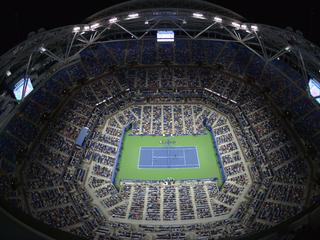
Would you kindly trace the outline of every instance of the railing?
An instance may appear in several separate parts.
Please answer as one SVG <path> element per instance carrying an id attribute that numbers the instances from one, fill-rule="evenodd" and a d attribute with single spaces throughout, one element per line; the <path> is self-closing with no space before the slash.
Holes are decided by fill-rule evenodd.
<path id="1" fill-rule="evenodd" d="M 118 147 L 117 152 L 115 158 L 115 162 L 112 173 L 111 179 L 112 183 L 116 186 L 115 182 L 117 173 L 118 171 L 119 160 L 121 155 L 122 148 L 123 142 L 123 140 L 128 129 L 130 129 L 132 127 L 132 123 L 127 124 L 122 130 L 121 136 Z"/>
<path id="2" fill-rule="evenodd" d="M 207 119 L 204 119 L 203 123 L 206 128 L 208 129 L 210 133 L 214 144 L 213 145 L 214 149 L 215 149 L 218 161 L 218 164 L 220 169 L 222 180 L 221 178 L 222 182 L 221 186 L 223 185 L 227 178 L 226 177 L 223 164 L 222 162 L 220 153 L 218 147 L 217 147 L 218 145 L 216 141 L 215 135 L 213 130 L 211 126 L 207 124 Z"/>

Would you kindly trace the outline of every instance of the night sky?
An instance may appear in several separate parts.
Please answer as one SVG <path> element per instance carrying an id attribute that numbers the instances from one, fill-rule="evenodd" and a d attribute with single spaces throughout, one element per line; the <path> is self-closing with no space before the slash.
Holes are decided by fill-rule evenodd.
<path id="1" fill-rule="evenodd" d="M 27 0 L 20 3 L 16 1 L 6 2 L 6 4 L 2 4 L 0 14 L 2 32 L 1 39 L 0 54 L 2 54 L 22 41 L 26 39 L 29 32 L 36 31 L 42 27 L 48 30 L 56 27 L 81 23 L 87 17 L 107 7 L 124 1 L 107 0 L 96 2 L 92 4 L 93 1 L 56 1 L 43 1 Z M 285 1 L 290 3 L 286 3 L 282 0 L 267 0 L 263 1 L 259 0 L 253 1 L 216 0 L 211 2 L 234 11 L 245 17 L 248 21 L 281 27 L 289 26 L 296 30 L 302 31 L 305 37 L 309 40 L 320 46 L 320 33 L 318 25 L 320 22 L 320 8 L 316 6 L 315 1 L 298 1 Z"/>

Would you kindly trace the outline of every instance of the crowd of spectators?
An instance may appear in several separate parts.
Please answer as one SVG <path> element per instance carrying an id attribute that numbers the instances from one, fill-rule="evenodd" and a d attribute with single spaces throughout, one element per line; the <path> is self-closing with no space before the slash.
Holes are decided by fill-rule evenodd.
<path id="1" fill-rule="evenodd" d="M 246 200 L 233 216 L 237 219 L 242 219 L 248 206 L 252 207 L 254 214 L 253 219 L 262 220 L 272 225 L 287 219 L 301 211 L 306 189 L 307 167 L 294 143 L 264 98 L 254 90 L 250 91 L 238 80 L 224 73 L 216 73 L 212 70 L 181 67 L 139 68 L 124 71 L 121 75 L 111 74 L 80 88 L 65 105 L 56 119 L 50 120 L 44 135 L 32 152 L 29 163 L 24 174 L 27 181 L 27 197 L 33 215 L 48 224 L 61 228 L 69 226 L 77 233 L 84 234 L 85 230 L 92 231 L 99 225 L 95 220 L 104 218 L 98 206 L 88 210 L 82 206 L 90 205 L 88 196 L 77 188 L 69 189 L 63 179 L 73 179 L 71 175 L 80 175 L 75 179 L 81 182 L 87 181 L 94 195 L 107 210 L 107 215 L 127 220 L 168 221 L 180 220 L 185 221 L 226 215 L 230 213 L 252 178 L 258 187 L 249 190 Z M 209 183 L 179 182 L 168 185 L 156 183 L 123 184 L 118 192 L 110 182 L 123 127 L 132 122 L 132 134 L 161 134 L 187 135 L 204 133 L 203 120 L 212 126 L 227 179 L 221 189 L 216 182 Z M 58 105 L 62 98 L 68 82 L 72 85 L 86 75 L 93 76 L 101 75 L 107 65 L 100 66 L 96 57 L 94 48 L 90 48 L 81 54 L 83 69 L 78 65 L 66 70 L 69 74 L 62 73 L 46 83 L 47 89 L 37 91 L 28 105 L 7 125 L 5 135 L 19 140 L 22 145 L 27 145 L 38 137 L 46 118 Z M 158 89 L 173 89 L 178 86 L 184 90 L 169 93 L 178 97 L 184 97 L 184 91 L 198 95 L 205 92 L 197 88 L 204 87 L 227 98 L 236 100 L 237 104 L 231 103 L 226 107 L 219 108 L 219 112 L 211 110 L 228 101 L 212 93 L 206 93 L 210 99 L 219 99 L 218 103 L 212 103 L 211 107 L 204 101 L 200 104 L 191 98 L 187 101 L 176 103 L 175 99 L 169 99 L 163 95 L 166 102 L 139 101 L 131 102 L 114 96 L 129 87 L 139 89 L 138 97 L 144 97 L 159 93 Z M 202 52 L 195 56 L 196 47 L 190 52 L 184 51 L 182 47 L 187 46 L 189 42 L 179 42 L 174 49 L 170 46 L 162 46 L 156 55 L 152 41 L 144 41 L 141 61 L 147 64 L 159 61 L 172 61 L 176 58 L 183 63 L 186 56 L 195 61 L 203 61 L 210 53 Z M 74 141 L 81 128 L 90 124 L 92 130 L 85 144 L 85 150 L 75 150 Z M 109 60 L 111 65 L 125 62 L 121 44 L 114 44 L 112 49 L 102 48 L 114 61 Z M 125 225 L 120 225 L 116 236 L 142 237 L 142 233 L 137 233 Z M 295 106 L 292 115 L 297 116 L 307 113 L 303 106 L 309 107 L 302 97 Z M 97 103 L 113 97 L 112 101 L 102 104 L 103 117 L 94 116 Z M 6 145 L 16 146 L 4 137 L 0 139 L 1 151 Z M 314 127 L 319 126 L 314 121 L 316 114 L 307 119 Z M 128 59 L 140 52 L 134 49 L 126 55 Z M 166 237 L 180 236 L 177 230 L 176 236 L 172 233 L 163 233 Z M 226 55 L 220 62 L 230 61 L 231 55 Z M 82 162 L 90 165 L 90 171 L 84 169 Z M 264 222 L 254 222 L 260 230 Z M 235 232 L 241 232 L 236 224 L 230 225 L 235 228 Z M 225 117 L 221 113 L 232 113 L 232 117 Z M 196 232 L 197 225 L 189 228 Z M 83 221 L 87 215 L 89 220 Z"/>

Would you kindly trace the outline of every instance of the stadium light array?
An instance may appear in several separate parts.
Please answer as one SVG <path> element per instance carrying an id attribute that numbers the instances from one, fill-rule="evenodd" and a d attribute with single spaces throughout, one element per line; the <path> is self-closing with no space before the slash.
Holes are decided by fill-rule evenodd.
<path id="1" fill-rule="evenodd" d="M 118 19 L 117 17 L 112 17 L 114 18 L 109 19 L 109 22 L 110 24 L 115 23 L 119 20 Z"/>
<path id="2" fill-rule="evenodd" d="M 100 24 L 99 23 L 95 23 L 91 25 L 90 28 L 92 31 L 93 31 L 99 27 L 100 27 Z"/>
<path id="3" fill-rule="evenodd" d="M 222 18 L 218 17 L 214 17 L 214 21 L 218 23 L 222 23 Z"/>
<path id="4" fill-rule="evenodd" d="M 248 29 L 247 25 L 243 24 L 239 27 L 243 30 L 247 30 Z"/>
<path id="5" fill-rule="evenodd" d="M 83 31 L 89 31 L 90 30 L 90 26 L 86 25 L 85 25 L 83 29 Z"/>
<path id="6" fill-rule="evenodd" d="M 10 72 L 12 71 L 8 70 L 6 72 L 6 76 L 9 77 L 10 77 L 12 73 Z"/>
<path id="7" fill-rule="evenodd" d="M 231 24 L 234 28 L 239 29 L 241 25 L 240 24 L 236 22 L 232 22 Z"/>
<path id="8" fill-rule="evenodd" d="M 254 25 L 252 25 L 251 28 L 251 30 L 256 31 L 254 32 L 258 31 L 258 26 Z"/>
<path id="9" fill-rule="evenodd" d="M 201 19 L 205 19 L 204 15 L 201 13 L 194 13 L 191 15 L 195 18 Z"/>
<path id="10" fill-rule="evenodd" d="M 47 51 L 47 49 L 42 46 L 42 47 L 39 48 L 40 53 L 43 53 Z"/>
<path id="11" fill-rule="evenodd" d="M 79 26 L 75 26 L 73 29 L 73 32 L 76 33 L 80 32 L 81 28 Z"/>
<path id="12" fill-rule="evenodd" d="M 127 20 L 139 18 L 139 14 L 137 13 L 132 13 L 127 15 L 129 16 L 126 18 Z"/>

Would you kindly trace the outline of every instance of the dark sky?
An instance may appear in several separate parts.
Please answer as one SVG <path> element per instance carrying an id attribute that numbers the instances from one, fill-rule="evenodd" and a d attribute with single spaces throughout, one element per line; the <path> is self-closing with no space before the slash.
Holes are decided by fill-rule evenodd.
<path id="1" fill-rule="evenodd" d="M 0 12 L 1 28 L 1 36 L 0 55 L 20 42 L 26 39 L 29 32 L 36 31 L 40 28 L 50 29 L 61 26 L 80 23 L 87 17 L 94 13 L 107 7 L 123 1 L 106 0 L 93 3 L 93 1 L 72 1 L 68 0 L 62 1 L 61 0 L 45 1 L 26 0 L 21 2 L 13 0 L 9 1 L 7 0 L 6 4 L 2 4 Z M 316 6 L 315 1 L 307 0 L 298 2 L 293 0 L 289 1 L 279 0 L 257 0 L 253 1 L 235 0 L 216 0 L 211 2 L 233 10 L 246 18 L 250 22 L 254 22 L 283 27 L 290 26 L 295 30 L 301 30 L 306 38 L 320 46 L 320 32 L 318 26 L 320 22 L 320 8 Z"/>

